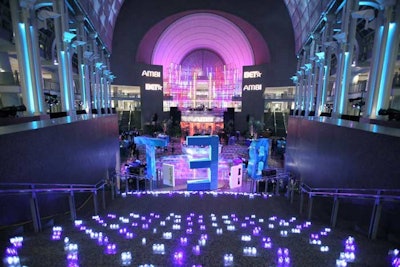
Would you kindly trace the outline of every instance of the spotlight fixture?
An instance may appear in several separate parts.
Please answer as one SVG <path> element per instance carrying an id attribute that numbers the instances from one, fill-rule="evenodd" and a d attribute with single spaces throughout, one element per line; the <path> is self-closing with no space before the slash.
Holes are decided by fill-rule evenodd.
<path id="1" fill-rule="evenodd" d="M 343 32 L 333 35 L 334 40 L 335 39 L 340 43 L 345 43 L 347 40 L 346 33 L 344 32 Z"/>
<path id="2" fill-rule="evenodd" d="M 74 39 L 76 36 L 77 35 L 70 32 L 64 32 L 63 35 L 63 41 L 69 43 L 71 43 L 72 39 Z"/>
<path id="3" fill-rule="evenodd" d="M 57 18 L 61 16 L 61 14 L 51 11 L 43 9 L 41 9 L 37 14 L 37 16 L 40 20 L 53 19 Z"/>
<path id="4" fill-rule="evenodd" d="M 86 44 L 86 42 L 84 41 L 78 40 L 76 40 L 72 42 L 72 46 L 75 47 L 82 46 Z"/>

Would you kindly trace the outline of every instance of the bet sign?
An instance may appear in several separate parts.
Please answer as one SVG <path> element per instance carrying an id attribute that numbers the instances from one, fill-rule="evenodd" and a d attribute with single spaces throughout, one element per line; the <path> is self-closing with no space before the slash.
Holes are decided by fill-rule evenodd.
<path id="1" fill-rule="evenodd" d="M 244 74 L 244 79 L 250 79 L 257 78 L 261 78 L 262 74 L 260 71 L 245 71 Z"/>
<path id="2" fill-rule="evenodd" d="M 262 78 L 262 73 L 259 71 L 244 71 L 243 76 L 244 79 L 250 80 L 254 79 L 258 79 Z M 261 91 L 263 87 L 262 84 L 255 84 L 251 83 L 249 84 L 245 84 L 243 87 L 243 91 Z"/>
<path id="3" fill-rule="evenodd" d="M 162 86 L 159 84 L 155 84 L 145 83 L 145 90 L 156 91 L 160 91 L 162 90 Z"/>

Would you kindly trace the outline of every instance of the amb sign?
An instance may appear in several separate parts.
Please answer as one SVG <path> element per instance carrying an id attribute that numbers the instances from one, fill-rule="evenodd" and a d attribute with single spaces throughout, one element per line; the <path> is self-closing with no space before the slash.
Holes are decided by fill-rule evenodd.
<path id="1" fill-rule="evenodd" d="M 262 90 L 262 84 L 252 84 L 250 85 L 244 85 L 243 90 L 244 91 L 258 91 Z"/>
<path id="2" fill-rule="evenodd" d="M 142 75 L 140 76 L 145 77 L 151 77 L 160 78 L 161 76 L 161 72 L 159 71 L 143 70 L 142 73 Z"/>

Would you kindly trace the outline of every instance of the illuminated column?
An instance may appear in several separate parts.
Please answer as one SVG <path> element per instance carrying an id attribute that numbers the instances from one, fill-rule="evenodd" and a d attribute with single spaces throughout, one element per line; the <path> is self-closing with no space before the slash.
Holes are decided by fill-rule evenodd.
<path id="1" fill-rule="evenodd" d="M 290 78 L 295 86 L 294 96 L 294 100 L 293 115 L 297 114 L 296 113 L 297 108 L 298 104 L 298 100 L 299 84 L 299 79 L 297 75 L 295 75 Z"/>
<path id="2" fill-rule="evenodd" d="M 18 61 L 23 103 L 26 106 L 28 115 L 37 115 L 46 113 L 45 107 L 43 89 L 43 82 L 41 72 L 41 67 L 38 42 L 36 20 L 34 6 L 34 2 L 26 1 L 10 1 L 10 7 L 14 32 Z"/>
<path id="3" fill-rule="evenodd" d="M 106 66 L 105 63 L 105 58 L 104 49 L 101 49 L 100 52 L 100 61 L 97 63 L 100 80 L 99 88 L 100 92 L 99 97 L 100 95 L 100 103 L 101 107 L 104 111 L 105 115 L 107 112 L 106 97 L 107 85 L 107 81 L 105 73 Z"/>
<path id="4" fill-rule="evenodd" d="M 326 105 L 327 91 L 329 84 L 331 64 L 331 59 L 333 52 L 334 48 L 336 48 L 337 43 L 332 41 L 333 25 L 335 22 L 335 15 L 329 14 L 325 16 L 326 22 L 326 26 L 323 35 L 322 40 L 322 44 L 324 48 L 321 52 L 316 54 L 318 58 L 318 64 L 321 64 L 320 69 L 320 79 L 318 91 L 317 95 L 316 112 L 320 113 L 324 111 L 325 105 Z"/>
<path id="5" fill-rule="evenodd" d="M 352 0 L 348 0 L 344 8 L 342 15 L 342 23 L 341 32 L 333 36 L 337 40 L 340 45 L 340 58 L 339 56 L 335 92 L 335 100 L 333 112 L 333 116 L 340 117 L 340 115 L 347 114 L 348 99 L 348 95 L 350 83 L 349 79 L 351 78 L 351 67 L 355 42 L 355 38 L 357 22 L 357 18 L 352 18 L 352 12 L 358 10 L 358 1 Z"/>
<path id="6" fill-rule="evenodd" d="M 321 102 L 322 92 L 324 73 L 325 67 L 324 69 L 325 55 L 323 44 L 323 43 L 326 39 L 326 28 L 325 31 L 320 36 L 319 43 L 320 43 L 317 47 L 317 51 L 314 55 L 313 59 L 315 63 L 314 83 L 315 93 L 315 104 L 314 108 L 315 114 L 314 116 L 319 116 L 320 112 L 320 108 Z"/>
<path id="7" fill-rule="evenodd" d="M 103 63 L 101 61 L 101 50 L 99 51 L 98 43 L 95 48 L 94 47 L 95 51 L 97 58 L 95 62 L 95 74 L 96 94 L 96 100 L 99 114 L 101 114 L 101 110 L 104 106 L 102 100 L 102 67 Z"/>
<path id="8" fill-rule="evenodd" d="M 100 113 L 99 92 L 98 88 L 99 82 L 98 80 L 99 76 L 97 71 L 96 62 L 99 58 L 98 54 L 97 45 L 97 40 L 96 42 L 97 34 L 95 33 L 91 33 L 90 35 L 92 52 L 90 68 L 91 76 L 91 81 L 92 101 L 92 109 L 96 109 L 98 114 Z"/>
<path id="9" fill-rule="evenodd" d="M 208 93 L 208 108 L 211 108 L 212 106 L 212 100 L 213 96 L 212 83 L 213 85 L 212 78 L 212 72 L 209 73 L 209 78 Z"/>
<path id="10" fill-rule="evenodd" d="M 91 114 L 94 108 L 95 110 L 97 105 L 96 100 L 95 75 L 95 68 L 93 60 L 93 58 L 91 58 L 88 63 L 89 82 L 89 87 L 91 99 L 90 107 L 89 109 Z M 91 51 L 87 53 L 90 54 L 92 55 L 89 57 L 93 57 L 94 53 L 95 52 Z"/>
<path id="11" fill-rule="evenodd" d="M 300 115 L 302 111 L 303 111 L 305 107 L 305 103 L 306 87 L 305 76 L 304 67 L 300 67 L 300 66 L 304 66 L 306 55 L 304 50 L 300 57 L 299 62 L 300 63 L 299 66 L 297 73 L 300 82 L 299 87 L 299 102 L 298 100 L 299 106 L 299 110 L 298 114 Z"/>
<path id="12" fill-rule="evenodd" d="M 102 72 L 104 72 L 105 80 L 105 104 L 107 112 L 108 112 L 108 108 L 110 109 L 110 113 L 112 113 L 111 108 L 112 107 L 111 102 L 111 83 L 113 79 L 112 77 L 113 77 L 110 71 L 109 55 L 106 55 L 105 61 L 106 67 L 106 69 Z"/>
<path id="13" fill-rule="evenodd" d="M 303 68 L 305 74 L 305 78 L 308 80 L 305 80 L 305 89 L 304 102 L 304 106 L 305 116 L 308 116 L 310 111 L 310 104 L 312 101 L 311 97 L 312 85 L 312 64 L 310 63 L 306 63 Z"/>
<path id="14" fill-rule="evenodd" d="M 368 91 L 369 91 L 366 102 L 365 117 L 377 118 L 380 109 L 385 109 L 389 108 L 389 104 L 392 79 L 393 79 L 393 70 L 396 59 L 396 55 L 399 44 L 400 4 L 399 2 L 387 1 L 387 5 L 383 6 L 383 24 L 376 29 L 373 54 L 373 59 L 371 62 L 370 75 L 368 85 Z"/>
<path id="15" fill-rule="evenodd" d="M 308 76 L 307 87 L 308 87 L 307 92 L 308 92 L 307 97 L 305 112 L 305 116 L 309 116 L 309 112 L 313 110 L 314 106 L 315 84 L 314 79 L 315 81 L 315 76 L 314 71 L 312 59 L 313 59 L 315 55 L 316 43 L 316 36 L 312 35 L 312 41 L 310 46 L 310 50 L 308 58 L 308 62 L 305 66 L 305 70 Z"/>
<path id="16" fill-rule="evenodd" d="M 299 114 L 301 110 L 301 105 L 300 101 L 301 97 L 301 85 L 302 73 L 299 69 L 301 59 L 299 54 L 297 57 L 297 71 L 295 75 L 293 77 L 292 75 L 292 80 L 296 85 L 295 96 L 295 100 L 294 115 Z"/>
<path id="17" fill-rule="evenodd" d="M 84 22 L 84 16 L 79 14 L 76 18 L 78 23 L 77 28 L 77 42 L 76 46 L 77 48 L 78 64 L 79 80 L 82 105 L 82 109 L 86 110 L 87 115 L 90 111 L 90 90 L 89 77 L 87 61 L 88 61 L 84 56 L 84 52 L 86 51 L 86 47 L 87 39 Z"/>
<path id="18" fill-rule="evenodd" d="M 193 82 L 192 91 L 193 107 L 196 107 L 196 95 L 197 79 L 197 74 L 194 70 L 193 75 Z"/>
<path id="19" fill-rule="evenodd" d="M 378 14 L 375 20 L 376 24 L 374 37 L 374 41 L 372 53 L 371 60 L 369 75 L 367 83 L 367 93 L 365 101 L 365 109 L 363 113 L 363 118 L 376 118 L 376 115 L 374 106 L 375 92 L 377 96 L 379 91 L 378 88 L 378 77 L 380 73 L 380 69 L 382 68 L 383 58 L 382 54 L 383 52 L 382 46 L 383 46 L 383 25 L 384 14 L 383 10 L 379 10 Z"/>
<path id="20" fill-rule="evenodd" d="M 69 115 L 75 114 L 74 91 L 72 75 L 72 51 L 71 41 L 76 35 L 69 32 L 69 26 L 68 11 L 65 6 L 65 2 L 62 0 L 53 0 L 53 10 L 62 15 L 58 18 L 54 19 L 55 37 L 56 46 L 57 50 L 57 55 L 59 63 L 58 66 L 58 71 L 60 86 L 62 109 Z"/>
<path id="21" fill-rule="evenodd" d="M 322 111 L 325 104 L 325 92 L 327 91 L 323 91 L 324 84 L 324 80 L 326 75 L 326 65 L 324 65 L 325 61 L 325 52 L 321 51 L 323 52 L 320 52 L 316 53 L 317 58 L 316 61 L 316 66 L 318 66 L 318 83 L 316 95 L 315 112 L 315 116 L 319 116 Z"/>
<path id="22" fill-rule="evenodd" d="M 315 43 L 314 46 L 314 51 L 312 57 L 311 56 L 311 61 L 313 65 L 312 84 L 310 98 L 310 111 L 314 111 L 314 116 L 318 116 L 318 108 L 317 104 L 318 92 L 318 88 L 321 81 L 320 76 L 324 74 L 322 73 L 321 75 L 321 69 L 322 67 L 319 61 L 317 54 L 320 53 L 321 45 L 320 46 L 321 40 L 321 35 L 319 34 L 314 34 Z M 318 79 L 318 84 L 317 81 L 317 77 Z"/>

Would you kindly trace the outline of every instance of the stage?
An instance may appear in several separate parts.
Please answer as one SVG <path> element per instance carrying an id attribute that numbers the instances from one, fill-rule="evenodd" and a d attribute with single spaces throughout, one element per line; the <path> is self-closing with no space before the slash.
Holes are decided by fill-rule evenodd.
<path id="1" fill-rule="evenodd" d="M 189 169 L 189 159 L 195 157 L 206 157 L 204 150 L 198 151 L 194 148 L 189 147 L 185 145 L 183 140 L 179 139 L 173 139 L 167 148 L 160 148 L 156 150 L 156 166 L 157 172 L 156 183 L 154 183 L 154 188 L 165 190 L 186 190 L 186 185 L 188 180 L 194 180 L 208 177 L 207 169 Z M 242 161 L 248 159 L 248 150 L 247 146 L 240 144 L 235 144 L 231 145 L 220 145 L 219 149 L 218 172 L 218 189 L 229 188 L 229 175 L 232 166 L 238 165 L 242 165 Z M 162 174 L 163 164 L 174 165 L 174 171 L 175 185 L 173 188 L 162 184 Z M 127 174 L 126 165 L 137 165 L 136 158 L 126 158 L 121 167 L 121 174 Z M 139 146 L 139 162 L 145 162 L 146 157 L 145 156 L 146 151 L 144 146 Z M 243 182 L 248 181 L 243 167 Z M 244 183 L 242 190 L 251 190 Z"/>

